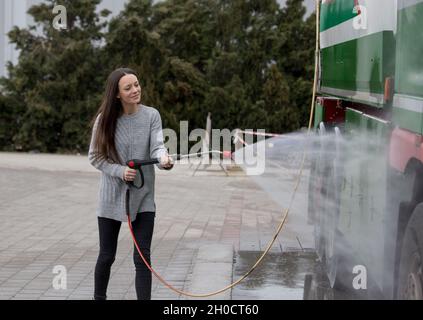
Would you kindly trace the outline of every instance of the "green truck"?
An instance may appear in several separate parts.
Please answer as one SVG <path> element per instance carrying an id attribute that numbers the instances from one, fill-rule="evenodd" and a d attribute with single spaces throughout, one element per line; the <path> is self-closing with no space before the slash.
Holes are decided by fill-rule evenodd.
<path id="1" fill-rule="evenodd" d="M 375 292 L 387 299 L 422 299 L 423 277 L 423 67 L 423 0 L 322 0 L 320 4 L 320 53 L 318 94 L 314 116 L 314 128 L 318 137 L 316 145 L 318 151 L 312 162 L 309 186 L 309 218 L 314 221 L 316 250 L 326 269 L 331 285 Z M 354 279 L 361 275 L 354 271 L 358 265 L 365 271 L 368 283 L 354 288 Z"/>

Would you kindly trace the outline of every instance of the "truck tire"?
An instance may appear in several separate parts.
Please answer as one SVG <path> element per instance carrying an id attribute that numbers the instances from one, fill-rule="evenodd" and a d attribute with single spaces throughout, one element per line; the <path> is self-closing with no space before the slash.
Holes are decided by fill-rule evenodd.
<path id="1" fill-rule="evenodd" d="M 414 210 L 406 229 L 402 244 L 399 267 L 397 298 L 401 300 L 423 300 L 423 203 L 420 203 Z"/>

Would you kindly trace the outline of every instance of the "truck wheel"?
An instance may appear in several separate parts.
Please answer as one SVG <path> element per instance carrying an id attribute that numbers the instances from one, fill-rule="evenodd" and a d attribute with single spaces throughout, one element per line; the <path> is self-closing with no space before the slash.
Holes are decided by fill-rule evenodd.
<path id="1" fill-rule="evenodd" d="M 414 210 L 406 229 L 401 250 L 401 257 L 399 267 L 398 287 L 397 298 L 401 300 L 423 300 L 423 231 L 423 203 L 420 203 Z"/>

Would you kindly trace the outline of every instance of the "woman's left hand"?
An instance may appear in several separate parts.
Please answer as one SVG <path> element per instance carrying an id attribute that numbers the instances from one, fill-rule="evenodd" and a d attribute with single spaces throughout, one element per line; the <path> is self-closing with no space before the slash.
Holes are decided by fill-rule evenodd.
<path id="1" fill-rule="evenodd" d="M 168 170 L 172 169 L 174 164 L 173 161 L 172 157 L 170 157 L 170 156 L 166 154 L 162 156 L 160 160 L 160 163 L 163 168 Z"/>

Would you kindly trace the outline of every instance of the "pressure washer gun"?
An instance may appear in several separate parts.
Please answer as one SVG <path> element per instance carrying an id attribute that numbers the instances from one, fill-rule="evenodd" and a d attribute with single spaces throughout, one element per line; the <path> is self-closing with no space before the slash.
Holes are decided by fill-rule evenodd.
<path id="1" fill-rule="evenodd" d="M 130 168 L 138 171 L 139 175 L 134 181 L 127 182 L 127 184 L 136 188 L 141 189 L 144 185 L 144 177 L 142 167 L 146 166 L 160 163 L 160 159 L 147 159 L 145 160 L 134 159 L 127 161 L 126 165 Z M 212 150 L 211 151 L 194 153 L 192 154 L 181 155 L 179 154 L 169 155 L 175 162 L 182 159 L 191 157 L 196 156 L 200 156 L 208 154 L 219 154 L 226 158 L 231 158 L 232 155 L 230 151 L 224 151 L 224 152 Z"/>
<path id="2" fill-rule="evenodd" d="M 138 177 L 133 181 L 131 181 L 127 182 L 127 184 L 134 187 L 138 189 L 141 189 L 144 185 L 144 177 L 142 169 L 142 167 L 149 165 L 152 165 L 160 163 L 160 159 L 150 159 L 144 160 L 132 159 L 134 160 L 130 160 L 126 163 L 129 168 L 133 169 L 138 171 L 139 175 L 139 180 Z"/>
<path id="3" fill-rule="evenodd" d="M 128 221 L 130 224 L 130 214 L 129 210 L 130 206 L 130 187 L 134 187 L 138 189 L 141 189 L 144 185 L 144 177 L 142 169 L 143 166 L 152 165 L 160 163 L 160 159 L 152 159 L 142 160 L 134 159 L 126 162 L 126 165 L 132 169 L 134 169 L 138 171 L 139 175 L 137 175 L 135 180 L 133 181 L 128 181 L 126 182 L 128 186 L 127 191 L 126 189 L 125 204 L 125 208 L 126 214 L 128 217 Z"/>

